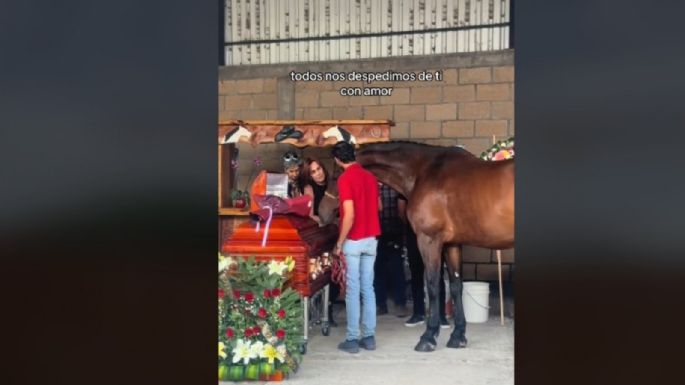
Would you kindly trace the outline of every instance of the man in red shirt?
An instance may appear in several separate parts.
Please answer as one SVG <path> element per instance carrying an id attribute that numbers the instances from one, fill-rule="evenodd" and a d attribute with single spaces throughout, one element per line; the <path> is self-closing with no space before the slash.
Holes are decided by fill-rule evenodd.
<path id="1" fill-rule="evenodd" d="M 377 241 L 376 237 L 381 233 L 378 212 L 380 207 L 377 180 L 373 174 L 361 167 L 356 161 L 354 148 L 350 143 L 340 141 L 333 147 L 332 154 L 337 165 L 343 168 L 345 172 L 337 179 L 340 204 L 340 232 L 334 253 L 339 255 L 341 250 L 347 262 L 346 283 L 347 288 L 346 295 L 347 333 L 345 341 L 339 344 L 338 349 L 352 353 L 358 353 L 360 346 L 370 351 L 376 348 L 375 336 L 376 320 L 376 300 L 373 286 Z M 360 316 L 362 329 L 360 334 Z"/>

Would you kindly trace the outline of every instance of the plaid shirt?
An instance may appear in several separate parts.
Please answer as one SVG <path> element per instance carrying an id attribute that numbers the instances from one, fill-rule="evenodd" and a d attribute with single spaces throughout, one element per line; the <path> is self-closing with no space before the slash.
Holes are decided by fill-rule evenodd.
<path id="1" fill-rule="evenodd" d="M 391 188 L 381 183 L 379 190 L 379 194 L 382 205 L 382 209 L 379 214 L 382 236 L 391 235 L 401 235 L 403 228 L 402 222 L 399 216 L 398 209 L 398 198 L 399 196 L 397 192 Z"/>

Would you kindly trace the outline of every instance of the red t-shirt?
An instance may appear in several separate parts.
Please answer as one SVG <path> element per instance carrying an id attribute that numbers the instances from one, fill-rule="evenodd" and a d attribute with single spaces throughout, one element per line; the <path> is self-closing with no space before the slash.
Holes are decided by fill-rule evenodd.
<path id="1" fill-rule="evenodd" d="M 338 185 L 340 205 L 341 223 L 345 215 L 343 204 L 344 200 L 352 200 L 354 204 L 354 221 L 347 238 L 351 240 L 359 240 L 365 238 L 378 236 L 381 232 L 380 228 L 378 212 L 378 185 L 377 180 L 373 174 L 363 168 L 359 164 L 355 163 L 347 168 L 338 179 Z"/>

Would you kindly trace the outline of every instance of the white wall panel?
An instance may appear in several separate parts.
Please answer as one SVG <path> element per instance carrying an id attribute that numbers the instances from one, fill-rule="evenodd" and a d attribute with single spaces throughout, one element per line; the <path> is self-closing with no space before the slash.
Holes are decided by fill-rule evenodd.
<path id="1" fill-rule="evenodd" d="M 339 60 L 407 55 L 425 55 L 507 49 L 509 44 L 509 26 L 451 31 L 429 32 L 434 29 L 508 23 L 510 16 L 510 0 L 226 0 L 225 18 L 226 22 L 224 38 L 227 43 L 254 42 L 250 44 L 236 44 L 225 47 L 226 65 L 240 65 Z M 411 34 L 345 38 L 350 35 L 425 30 L 430 31 Z M 343 38 L 305 41 L 296 41 L 297 39 L 328 36 Z M 258 43 L 266 40 L 284 40 L 279 42 Z"/>

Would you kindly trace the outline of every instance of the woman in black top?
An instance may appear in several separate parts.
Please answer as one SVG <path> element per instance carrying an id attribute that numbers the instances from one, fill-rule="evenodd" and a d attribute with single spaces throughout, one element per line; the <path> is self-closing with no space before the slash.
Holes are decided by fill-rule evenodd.
<path id="1" fill-rule="evenodd" d="M 319 206 L 326 193 L 328 187 L 329 175 L 327 171 L 317 159 L 307 158 L 302 166 L 302 170 L 300 175 L 303 194 L 311 196 L 314 199 L 310 213 L 310 217 L 318 223 L 323 224 L 319 216 Z"/>
<path id="2" fill-rule="evenodd" d="M 304 162 L 300 174 L 301 188 L 304 194 L 313 197 L 313 204 L 309 216 L 321 226 L 325 225 L 334 219 L 334 212 L 328 213 L 323 213 L 320 217 L 319 208 L 322 201 L 328 194 L 327 207 L 329 208 L 324 210 L 330 210 L 332 205 L 337 205 L 337 198 L 327 192 L 329 184 L 329 174 L 319 161 L 308 157 Z M 340 295 L 340 288 L 335 282 L 330 282 L 330 305 L 328 309 L 328 317 L 331 326 L 337 326 L 333 316 L 333 305 Z"/>

